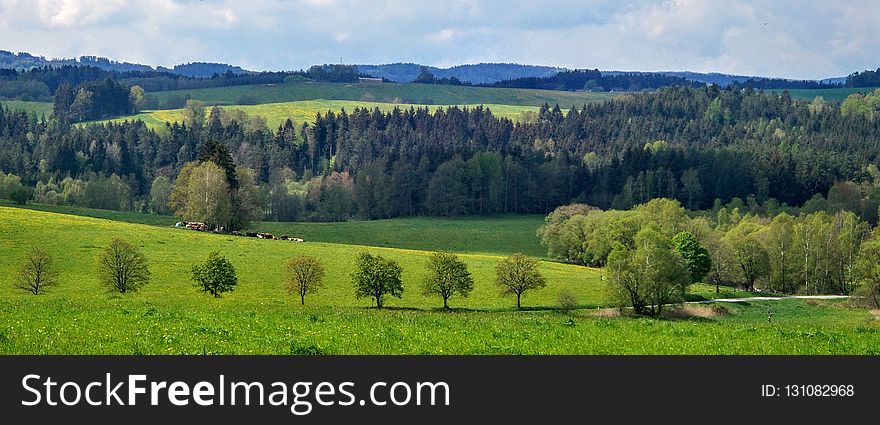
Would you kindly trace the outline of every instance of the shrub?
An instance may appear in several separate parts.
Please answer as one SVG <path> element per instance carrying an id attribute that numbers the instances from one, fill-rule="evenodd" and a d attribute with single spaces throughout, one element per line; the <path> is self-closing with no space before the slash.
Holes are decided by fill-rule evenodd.
<path id="1" fill-rule="evenodd" d="M 568 312 L 578 307 L 578 301 L 576 296 L 571 290 L 567 289 L 563 289 L 558 292 L 556 300 L 557 300 L 557 304 L 562 311 Z"/>

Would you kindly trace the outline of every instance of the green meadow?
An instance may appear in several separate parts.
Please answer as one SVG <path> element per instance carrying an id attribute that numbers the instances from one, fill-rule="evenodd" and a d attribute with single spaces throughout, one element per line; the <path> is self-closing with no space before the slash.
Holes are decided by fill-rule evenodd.
<path id="1" fill-rule="evenodd" d="M 270 129 L 275 129 L 288 119 L 292 119 L 297 125 L 304 123 L 313 123 L 317 113 L 324 114 L 328 111 L 338 112 L 344 109 L 349 112 L 357 108 L 378 108 L 384 112 L 388 112 L 396 108 L 404 109 L 415 108 L 426 108 L 432 111 L 445 106 L 431 105 L 414 105 L 410 104 L 318 99 L 311 100 L 253 105 L 247 105 L 221 106 L 228 110 L 236 109 L 241 110 L 250 115 L 264 117 Z M 130 120 L 141 120 L 151 128 L 159 128 L 164 127 L 166 123 L 183 122 L 184 116 L 184 109 L 169 109 L 165 110 L 146 111 L 134 115 L 118 117 L 106 121 L 119 122 Z M 521 119 L 524 111 L 538 112 L 539 107 L 492 104 L 479 105 L 467 104 L 459 107 L 474 108 L 480 106 L 487 108 L 495 115 L 507 118 L 516 121 Z M 210 107 L 205 113 L 210 115 Z"/>
<path id="2" fill-rule="evenodd" d="M 495 104 L 521 106 L 540 106 L 546 103 L 552 105 L 558 104 L 566 108 L 607 100 L 616 97 L 616 93 L 600 93 L 478 87 L 443 85 L 386 83 L 349 83 L 292 82 L 283 84 L 277 84 L 221 87 L 203 89 L 156 92 L 148 93 L 158 100 L 160 109 L 169 109 L 169 101 L 190 98 L 203 101 L 209 104 L 226 105 L 246 103 L 277 103 L 319 99 L 390 103 L 449 105 Z"/>
<path id="3" fill-rule="evenodd" d="M 503 216 L 449 218 L 425 217 L 362 221 L 330 222 L 253 222 L 248 230 L 255 232 L 268 232 L 278 236 L 285 235 L 304 238 L 308 242 L 323 242 L 355 245 L 422 250 L 438 250 L 461 253 L 506 255 L 518 252 L 537 257 L 546 257 L 546 249 L 540 245 L 536 230 L 544 223 L 544 215 L 505 215 Z M 124 212 L 69 206 L 42 205 L 32 203 L 20 208 L 148 225 L 170 227 L 180 220 L 176 217 L 132 212 Z M 0 206 L 13 206 L 11 202 L 0 200 Z"/>
<path id="4" fill-rule="evenodd" d="M 817 97 L 821 97 L 827 101 L 841 102 L 854 93 L 869 93 L 877 88 L 831 88 L 829 89 L 790 89 L 788 91 L 793 99 L 806 100 L 812 100 Z M 768 90 L 777 93 L 781 93 L 785 90 Z"/>
<path id="5" fill-rule="evenodd" d="M 880 321 L 867 310 L 848 307 L 847 302 L 791 300 L 729 304 L 716 308 L 702 306 L 693 314 L 674 315 L 663 319 L 620 317 L 601 307 L 605 304 L 600 270 L 545 261 L 540 266 L 549 286 L 525 295 L 523 312 L 513 310 L 514 299 L 500 297 L 493 281 L 494 266 L 506 251 L 536 249 L 533 228 L 541 222 L 537 217 L 450 220 L 451 224 L 418 219 L 330 224 L 306 223 L 278 223 L 275 229 L 314 235 L 302 243 L 210 234 L 171 228 L 169 216 L 153 220 L 142 214 L 107 212 L 100 218 L 39 210 L 98 215 L 98 210 L 67 210 L 57 207 L 17 208 L 0 206 L 0 275 L 5 276 L 0 287 L 0 353 L 19 354 L 437 354 L 880 354 Z M 469 298 L 451 298 L 452 311 L 441 311 L 441 300 L 423 296 L 417 287 L 429 252 L 414 248 L 433 240 L 444 249 L 472 252 L 461 254 L 476 279 L 475 289 Z M 140 247 L 151 262 L 152 282 L 137 293 L 110 294 L 95 279 L 95 259 L 102 248 L 117 235 Z M 356 300 L 348 278 L 357 253 L 365 250 L 395 259 L 404 267 L 404 298 L 389 298 L 387 309 L 373 309 L 369 300 Z M 61 283 L 47 294 L 34 296 L 15 289 L 10 281 L 16 266 L 30 246 L 41 246 L 52 254 L 61 273 Z M 219 250 L 233 262 L 239 274 L 238 288 L 218 299 L 200 293 L 189 283 L 189 268 L 213 250 Z M 305 306 L 283 292 L 281 270 L 286 259 L 301 253 L 321 258 L 327 268 L 326 285 L 320 293 L 307 297 Z M 565 289 L 578 298 L 579 308 L 566 314 L 556 307 L 556 295 Z M 349 237 L 351 243 L 383 243 L 403 248 L 371 247 L 316 241 L 321 233 L 325 240 Z M 500 232 L 529 232 L 529 238 L 490 237 L 493 228 Z M 698 299 L 713 297 L 712 287 L 696 285 L 692 295 Z M 767 309 L 773 310 L 773 323 L 767 323 Z M 721 293 L 722 297 L 745 295 L 740 293 Z M 476 229 L 488 225 L 484 235 Z"/>
<path id="6" fill-rule="evenodd" d="M 51 102 L 36 102 L 28 101 L 6 100 L 0 100 L 0 104 L 5 108 L 12 110 L 21 110 L 30 113 L 34 113 L 38 116 L 45 115 L 47 118 L 53 114 L 54 104 Z"/>

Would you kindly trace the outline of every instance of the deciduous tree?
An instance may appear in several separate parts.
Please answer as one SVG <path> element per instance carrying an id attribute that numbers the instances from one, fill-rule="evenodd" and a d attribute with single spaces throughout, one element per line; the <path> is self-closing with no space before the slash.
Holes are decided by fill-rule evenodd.
<path id="1" fill-rule="evenodd" d="M 203 292 L 209 293 L 216 298 L 220 298 L 223 293 L 233 291 L 237 283 L 237 277 L 235 269 L 229 260 L 224 257 L 217 251 L 213 251 L 208 256 L 203 264 L 199 264 L 193 265 L 191 270 L 193 283 Z"/>
<path id="2" fill-rule="evenodd" d="M 48 288 L 57 284 L 59 275 L 54 266 L 52 257 L 45 251 L 38 247 L 30 249 L 21 265 L 15 278 L 15 283 L 16 287 L 36 295 L 44 293 Z"/>
<path id="3" fill-rule="evenodd" d="M 384 258 L 380 255 L 374 255 L 364 252 L 358 255 L 356 262 L 356 268 L 352 275 L 352 281 L 357 299 L 366 297 L 374 299 L 377 308 L 383 308 L 385 295 L 389 295 L 400 298 L 403 291 L 402 268 L 396 261 Z"/>
<path id="4" fill-rule="evenodd" d="M 501 289 L 503 295 L 516 295 L 516 308 L 521 309 L 521 297 L 527 291 L 546 287 L 546 280 L 542 274 L 538 270 L 539 261 L 520 253 L 515 253 L 500 261 L 496 267 L 496 283 Z"/>
<path id="5" fill-rule="evenodd" d="M 292 295 L 298 295 L 301 300 L 303 306 L 306 294 L 315 293 L 323 286 L 323 280 L 325 272 L 322 263 L 316 258 L 305 255 L 300 255 L 292 258 L 287 263 L 285 269 L 285 287 L 288 293 Z"/>
<path id="6" fill-rule="evenodd" d="M 423 294 L 427 296 L 432 296 L 439 295 L 443 300 L 443 304 L 444 308 L 448 309 L 448 299 L 457 294 L 463 297 L 468 297 L 474 286 L 474 279 L 468 270 L 465 262 L 459 259 L 457 255 L 450 253 L 443 253 L 439 252 L 432 255 L 427 262 L 428 273 L 423 279 L 422 286 Z"/>
<path id="7" fill-rule="evenodd" d="M 151 273 L 148 268 L 148 261 L 140 249 L 120 238 L 114 238 L 100 256 L 98 263 L 98 275 L 101 282 L 112 291 L 123 293 L 133 292 L 149 282 Z"/>

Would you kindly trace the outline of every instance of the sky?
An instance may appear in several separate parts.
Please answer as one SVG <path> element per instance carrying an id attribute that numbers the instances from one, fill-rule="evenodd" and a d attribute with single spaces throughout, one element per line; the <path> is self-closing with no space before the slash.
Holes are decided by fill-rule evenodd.
<path id="1" fill-rule="evenodd" d="M 563 0 L 549 2 L 509 0 L 407 0 L 403 1 L 301 0 L 0 0 L 0 49 L 60 58 L 94 55 L 121 61 L 167 66 L 196 61 L 229 63 L 253 70 L 295 70 L 322 63 L 368 64 L 410 62 L 445 67 L 466 63 L 505 62 L 607 70 L 676 71 L 682 70 L 807 79 L 845 76 L 855 71 L 880 68 L 880 8 L 875 0 L 830 1 L 682 0 L 659 1 Z"/>

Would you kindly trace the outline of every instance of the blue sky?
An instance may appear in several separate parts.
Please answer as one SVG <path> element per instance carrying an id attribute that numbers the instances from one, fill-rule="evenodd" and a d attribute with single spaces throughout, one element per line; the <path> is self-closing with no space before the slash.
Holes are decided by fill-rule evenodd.
<path id="1" fill-rule="evenodd" d="M 410 0 L 404 1 L 295 0 L 0 0 L 0 49 L 29 52 L 50 57 L 74 57 L 87 54 L 140 63 L 165 66 L 194 61 L 226 62 L 252 69 L 290 70 L 318 63 L 368 63 L 413 62 L 440 66 L 484 62 L 509 62 L 609 70 L 685 70 L 799 78 L 841 77 L 858 70 L 880 67 L 880 12 L 876 0 L 822 1 L 671 0 L 661 1 L 562 0 L 553 2 L 523 1 Z"/>

